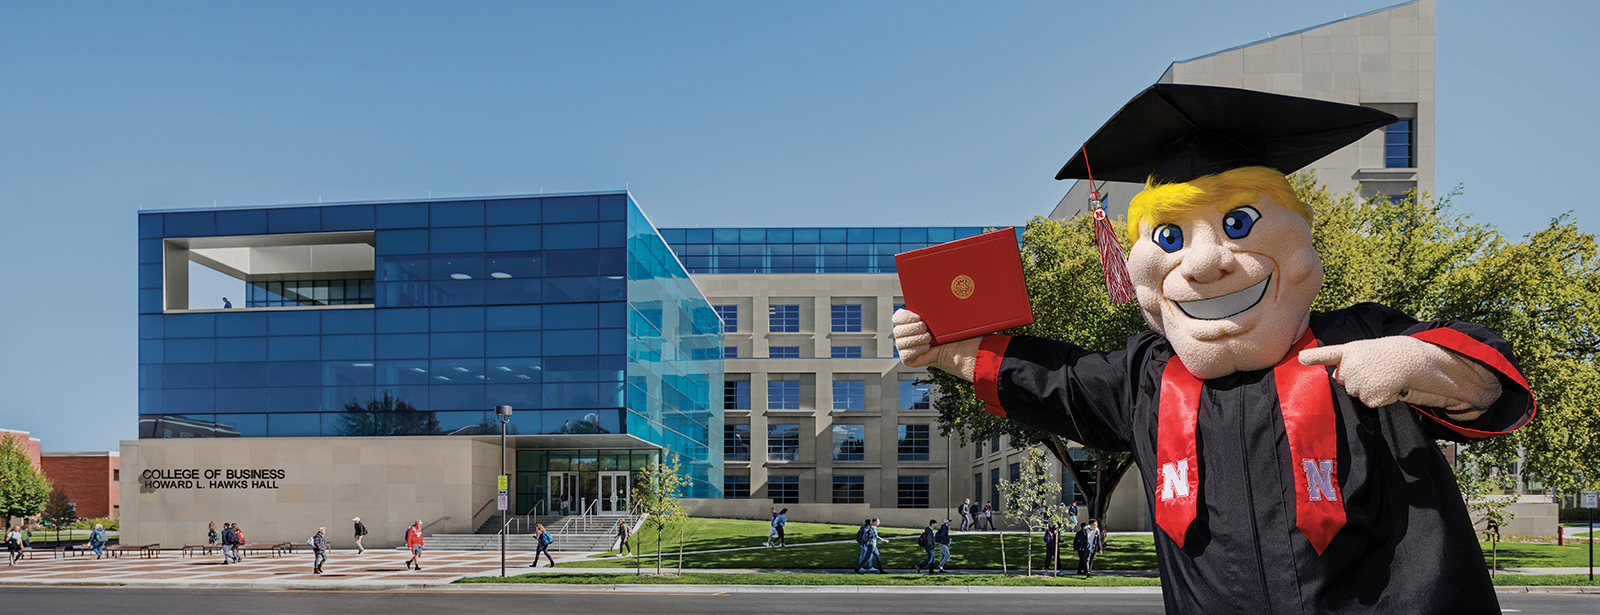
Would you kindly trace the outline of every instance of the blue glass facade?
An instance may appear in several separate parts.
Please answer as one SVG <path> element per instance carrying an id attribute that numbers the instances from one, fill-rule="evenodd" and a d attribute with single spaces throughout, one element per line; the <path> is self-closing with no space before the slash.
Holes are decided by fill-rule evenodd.
<path id="1" fill-rule="evenodd" d="M 517 408 L 511 424 L 517 434 L 631 434 L 680 454 L 695 480 L 691 497 L 719 497 L 720 487 L 721 404 L 712 404 L 712 383 L 722 382 L 720 321 L 628 194 L 594 194 L 140 213 L 139 220 L 140 437 L 458 435 L 499 433 L 492 407 L 504 403 Z M 337 232 L 371 232 L 373 260 L 369 295 L 331 305 L 286 301 L 281 294 L 246 304 L 257 309 L 163 311 L 164 240 L 233 238 Z"/>
<path id="2" fill-rule="evenodd" d="M 745 273 L 896 273 L 894 254 L 977 235 L 985 231 L 984 227 L 911 227 L 907 228 L 664 228 L 659 231 L 690 273 L 728 274 Z"/>

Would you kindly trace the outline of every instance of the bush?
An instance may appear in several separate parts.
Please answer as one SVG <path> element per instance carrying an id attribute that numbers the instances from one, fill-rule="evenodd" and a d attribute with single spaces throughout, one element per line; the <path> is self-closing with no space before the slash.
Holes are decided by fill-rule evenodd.
<path id="1" fill-rule="evenodd" d="M 109 518 L 92 518 L 88 519 L 80 519 L 66 527 L 66 529 L 85 530 L 92 530 L 96 524 L 101 524 L 108 531 L 119 531 L 118 520 Z"/>
<path id="2" fill-rule="evenodd" d="M 1590 517 L 1590 510 L 1582 508 L 1561 508 L 1559 511 L 1559 521 L 1563 523 L 1585 523 L 1589 521 Z M 1596 524 L 1600 524 L 1600 511 L 1595 511 Z"/>

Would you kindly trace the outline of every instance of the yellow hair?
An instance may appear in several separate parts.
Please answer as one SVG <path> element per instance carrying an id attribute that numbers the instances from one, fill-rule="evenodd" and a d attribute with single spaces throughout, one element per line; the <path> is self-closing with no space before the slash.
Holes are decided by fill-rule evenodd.
<path id="1" fill-rule="evenodd" d="M 1137 243 L 1142 233 L 1143 223 L 1148 222 L 1151 227 L 1173 221 L 1202 206 L 1212 205 L 1220 212 L 1226 212 L 1237 206 L 1251 204 L 1260 196 L 1267 196 L 1304 218 L 1309 226 L 1313 219 L 1313 211 L 1298 199 L 1284 174 L 1272 168 L 1256 166 L 1240 168 L 1198 178 L 1189 182 L 1162 184 L 1147 182 L 1147 187 L 1130 201 L 1128 215 L 1128 232 L 1131 240 Z"/>

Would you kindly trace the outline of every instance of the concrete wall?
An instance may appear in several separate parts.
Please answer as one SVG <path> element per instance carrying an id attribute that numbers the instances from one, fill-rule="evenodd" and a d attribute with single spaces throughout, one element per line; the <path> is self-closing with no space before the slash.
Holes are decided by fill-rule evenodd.
<path id="1" fill-rule="evenodd" d="M 1513 500 L 1508 509 L 1515 517 L 1501 529 L 1501 536 L 1529 536 L 1554 537 L 1557 533 L 1559 505 L 1551 500 L 1550 496 L 1538 495 L 1527 495 L 1521 496 L 1490 496 L 1494 499 Z M 1485 526 L 1482 515 L 1473 514 L 1474 528 L 1480 532 Z"/>
<path id="2" fill-rule="evenodd" d="M 499 463 L 497 444 L 460 437 L 384 437 L 380 438 L 260 438 L 148 439 L 122 442 L 122 543 L 127 544 L 159 543 L 166 547 L 205 542 L 208 523 L 237 522 L 252 543 L 302 542 L 320 527 L 329 527 L 330 542 L 337 548 L 353 546 L 350 518 L 360 516 L 371 532 L 363 544 L 370 549 L 401 545 L 404 529 L 417 519 L 432 524 L 427 533 L 467 533 L 495 509 L 491 503 L 483 513 L 476 512 L 493 499 Z M 226 471 L 246 469 L 281 472 L 282 479 L 246 479 L 247 488 L 225 488 L 210 481 L 227 481 Z M 145 472 L 186 472 L 199 478 L 158 478 Z M 205 478 L 209 471 L 220 471 L 219 476 Z"/>
<path id="3" fill-rule="evenodd" d="M 120 487 L 114 478 L 119 468 L 119 457 L 117 452 L 62 452 L 58 453 L 42 453 L 40 460 L 45 474 L 55 486 L 63 489 L 71 502 L 75 504 L 77 516 L 84 518 L 114 517 L 118 509 Z"/>

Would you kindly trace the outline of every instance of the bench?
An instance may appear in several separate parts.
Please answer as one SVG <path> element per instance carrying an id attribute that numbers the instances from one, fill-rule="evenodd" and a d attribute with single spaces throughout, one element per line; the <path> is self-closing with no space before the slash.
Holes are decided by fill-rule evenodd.
<path id="1" fill-rule="evenodd" d="M 108 546 L 105 550 L 107 554 L 113 557 L 120 557 L 121 554 L 131 552 L 136 553 L 142 558 L 159 558 L 160 545 L 157 543 L 146 545 L 116 545 Z"/>
<path id="2" fill-rule="evenodd" d="M 195 556 L 197 551 L 199 556 L 205 556 L 213 552 L 220 552 L 222 547 L 220 544 L 186 544 L 181 549 L 181 555 L 184 557 L 191 557 Z"/>

